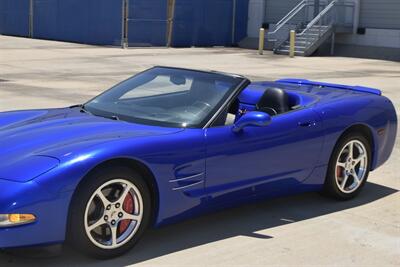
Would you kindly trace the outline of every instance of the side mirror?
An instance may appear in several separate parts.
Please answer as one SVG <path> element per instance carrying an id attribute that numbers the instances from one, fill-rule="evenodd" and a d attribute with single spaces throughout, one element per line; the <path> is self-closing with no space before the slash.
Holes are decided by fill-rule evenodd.
<path id="1" fill-rule="evenodd" d="M 272 119 L 270 115 L 266 113 L 262 112 L 254 111 L 255 112 L 250 112 L 245 114 L 234 124 L 233 129 L 232 127 L 233 132 L 237 133 L 243 130 L 243 128 L 251 126 L 259 127 L 263 127 L 269 125 L 272 121 Z"/>

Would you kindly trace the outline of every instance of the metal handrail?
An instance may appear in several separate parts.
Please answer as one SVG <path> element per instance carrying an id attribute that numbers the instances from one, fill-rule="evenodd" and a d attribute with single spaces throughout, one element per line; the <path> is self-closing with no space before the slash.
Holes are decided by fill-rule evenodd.
<path id="1" fill-rule="evenodd" d="M 301 36 L 311 28 L 317 24 L 325 15 L 326 14 L 336 5 L 337 1 L 338 0 L 332 0 L 332 2 L 323 10 L 309 23 L 308 24 L 304 30 L 300 33 L 296 34 L 297 36 Z"/>
<path id="2" fill-rule="evenodd" d="M 332 0 L 332 2 L 325 8 L 311 21 L 308 24 L 302 32 L 296 34 L 296 38 L 301 37 L 305 37 L 305 45 L 306 49 L 310 48 L 324 34 L 331 29 L 335 22 L 335 17 L 337 9 L 335 9 L 339 1 L 340 0 Z M 311 32 L 311 35 L 306 33 Z"/>
<path id="3" fill-rule="evenodd" d="M 276 23 L 277 27 L 274 32 L 275 32 L 281 27 L 289 20 L 295 15 L 307 4 L 308 0 L 303 0 L 297 5 L 287 14 L 279 21 Z M 292 16 L 292 13 L 296 13 L 294 14 Z M 273 33 L 272 31 L 271 33 Z"/>
<path id="4" fill-rule="evenodd" d="M 274 31 L 268 33 L 267 35 L 269 40 L 275 42 L 274 45 L 275 48 L 281 45 L 282 42 L 284 42 L 288 34 L 288 32 L 286 28 L 283 27 L 288 24 L 289 20 L 290 21 L 302 11 L 306 8 L 309 0 L 303 0 L 294 8 L 282 19 L 276 25 L 276 27 Z M 279 36 L 282 35 L 281 37 Z"/>
<path id="5" fill-rule="evenodd" d="M 276 23 L 276 27 L 274 31 L 268 33 L 268 35 L 272 35 L 276 33 L 294 17 L 307 6 L 313 6 L 313 0 L 303 0 L 298 4 L 287 14 L 279 21 Z M 319 5 L 323 5 L 327 3 L 329 1 L 327 0 L 321 0 Z"/>
<path id="6" fill-rule="evenodd" d="M 274 50 L 281 46 L 281 44 L 285 42 L 289 37 L 289 30 L 296 30 L 306 23 L 308 23 L 308 19 L 310 8 L 314 6 L 314 0 L 303 0 L 295 6 L 289 13 L 276 24 L 274 31 L 268 32 L 268 40 L 273 42 Z M 320 0 L 319 7 L 326 7 L 330 0 Z"/>

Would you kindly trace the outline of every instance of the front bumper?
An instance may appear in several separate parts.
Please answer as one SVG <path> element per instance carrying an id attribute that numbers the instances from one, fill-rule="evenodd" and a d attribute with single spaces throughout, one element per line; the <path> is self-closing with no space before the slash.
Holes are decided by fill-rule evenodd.
<path id="1" fill-rule="evenodd" d="M 14 182 L 6 180 L 0 180 L 0 214 L 17 213 L 25 213 L 34 214 L 37 219 L 34 223 L 6 228 L 0 228 L 0 248 L 9 248 L 62 242 L 65 238 L 65 232 L 67 220 L 69 201 L 72 193 L 54 194 L 46 190 L 33 181 L 25 182 L 27 183 Z"/>

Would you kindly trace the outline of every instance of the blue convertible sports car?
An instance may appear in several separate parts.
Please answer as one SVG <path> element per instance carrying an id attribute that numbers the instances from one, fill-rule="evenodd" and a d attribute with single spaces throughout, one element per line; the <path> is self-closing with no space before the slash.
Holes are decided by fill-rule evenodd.
<path id="1" fill-rule="evenodd" d="M 176 68 L 156 67 L 145 71 L 119 84 L 85 104 L 66 108 L 5 112 L 0 114 L 0 248 L 53 244 L 68 241 L 76 248 L 93 256 L 103 258 L 115 257 L 131 249 L 148 227 L 164 225 L 208 211 L 252 200 L 310 191 L 322 191 L 338 199 L 350 199 L 358 194 L 367 180 L 369 172 L 379 167 L 389 158 L 395 142 L 397 123 L 395 110 L 391 102 L 376 89 L 315 82 L 306 80 L 286 79 L 273 82 L 251 82 L 243 76 Z"/>

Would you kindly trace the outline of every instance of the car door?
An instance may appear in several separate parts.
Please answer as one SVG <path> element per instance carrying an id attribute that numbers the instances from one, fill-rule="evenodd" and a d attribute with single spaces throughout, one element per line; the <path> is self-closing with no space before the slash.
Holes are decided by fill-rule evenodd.
<path id="1" fill-rule="evenodd" d="M 274 185 L 283 185 L 287 187 L 298 185 L 310 175 L 317 163 L 322 146 L 323 135 L 321 122 L 317 114 L 310 109 L 302 109 L 272 117 L 271 125 L 260 127 L 247 127 L 238 133 L 234 133 L 231 126 L 222 126 L 207 129 L 206 134 L 207 155 L 206 160 L 206 189 L 210 197 L 217 201 L 229 201 L 257 193 L 262 194 L 275 187 Z"/>

